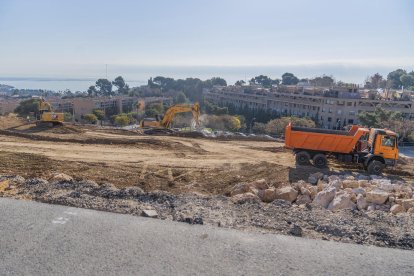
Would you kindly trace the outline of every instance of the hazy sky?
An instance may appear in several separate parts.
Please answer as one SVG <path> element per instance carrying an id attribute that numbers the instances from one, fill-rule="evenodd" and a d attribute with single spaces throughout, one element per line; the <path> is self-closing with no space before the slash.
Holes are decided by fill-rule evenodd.
<path id="1" fill-rule="evenodd" d="M 107 1 L 103 0 L 35 0 L 0 0 L 0 76 L 42 76 L 93 77 L 102 73 L 105 63 L 112 69 L 117 68 L 113 74 L 124 73 L 133 79 L 135 67 L 144 72 L 146 67 L 167 68 L 194 66 L 213 68 L 240 66 L 254 66 L 270 68 L 308 68 L 306 72 L 311 71 L 312 67 L 333 71 L 326 74 L 342 74 L 334 68 L 347 68 L 366 67 L 370 70 L 402 67 L 411 71 L 414 66 L 414 0 L 362 0 L 324 1 L 226 0 L 130 0 Z"/>

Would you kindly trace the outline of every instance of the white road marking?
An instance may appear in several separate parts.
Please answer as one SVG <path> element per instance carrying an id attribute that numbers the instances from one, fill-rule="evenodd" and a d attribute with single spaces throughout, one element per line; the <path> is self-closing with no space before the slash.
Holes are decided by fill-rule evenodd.
<path id="1" fill-rule="evenodd" d="M 63 213 L 70 215 L 76 216 L 78 214 L 76 212 L 66 211 Z"/>
<path id="2" fill-rule="evenodd" d="M 53 220 L 52 219 L 52 223 L 57 224 L 64 224 L 70 219 L 68 218 L 63 217 L 59 217 L 57 218 Z"/>

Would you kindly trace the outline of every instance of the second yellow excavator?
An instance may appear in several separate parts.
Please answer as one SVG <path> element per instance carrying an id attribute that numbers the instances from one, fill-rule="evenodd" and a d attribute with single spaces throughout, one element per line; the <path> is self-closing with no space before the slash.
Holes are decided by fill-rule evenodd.
<path id="1" fill-rule="evenodd" d="M 62 125 L 64 121 L 64 113 L 58 113 L 54 112 L 50 104 L 47 102 L 42 98 L 39 103 L 39 114 L 37 124 L 48 124 L 52 126 L 57 125 Z"/>
<path id="2" fill-rule="evenodd" d="M 153 128 L 171 128 L 173 120 L 176 114 L 188 112 L 192 112 L 193 118 L 194 123 L 195 121 L 196 128 L 200 128 L 200 106 L 198 102 L 192 105 L 190 104 L 179 104 L 171 106 L 165 113 L 161 119 L 158 115 L 156 118 L 146 118 L 142 120 L 140 124 L 142 128 L 148 127 Z"/>

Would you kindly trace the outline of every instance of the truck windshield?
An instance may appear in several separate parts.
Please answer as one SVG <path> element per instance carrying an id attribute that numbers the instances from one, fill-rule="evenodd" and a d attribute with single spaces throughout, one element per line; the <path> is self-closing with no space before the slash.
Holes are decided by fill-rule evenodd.
<path id="1" fill-rule="evenodd" d="M 382 146 L 393 147 L 394 147 L 395 143 L 395 137 L 391 136 L 383 136 L 382 139 Z"/>

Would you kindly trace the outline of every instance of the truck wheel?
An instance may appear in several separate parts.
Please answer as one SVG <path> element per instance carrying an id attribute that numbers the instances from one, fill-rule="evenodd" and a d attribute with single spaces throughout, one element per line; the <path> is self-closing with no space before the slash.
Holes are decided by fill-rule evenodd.
<path id="1" fill-rule="evenodd" d="M 296 153 L 296 163 L 300 165 L 308 165 L 310 162 L 310 154 L 308 152 L 304 151 L 299 151 L 301 152 Z"/>
<path id="2" fill-rule="evenodd" d="M 313 162 L 315 167 L 320 168 L 325 168 L 327 164 L 327 159 L 325 155 L 323 154 L 316 154 L 313 158 Z"/>
<path id="3" fill-rule="evenodd" d="M 381 174 L 381 173 L 385 166 L 382 162 L 375 160 L 373 160 L 368 164 L 367 169 L 368 173 L 371 174 L 377 175 Z"/>

